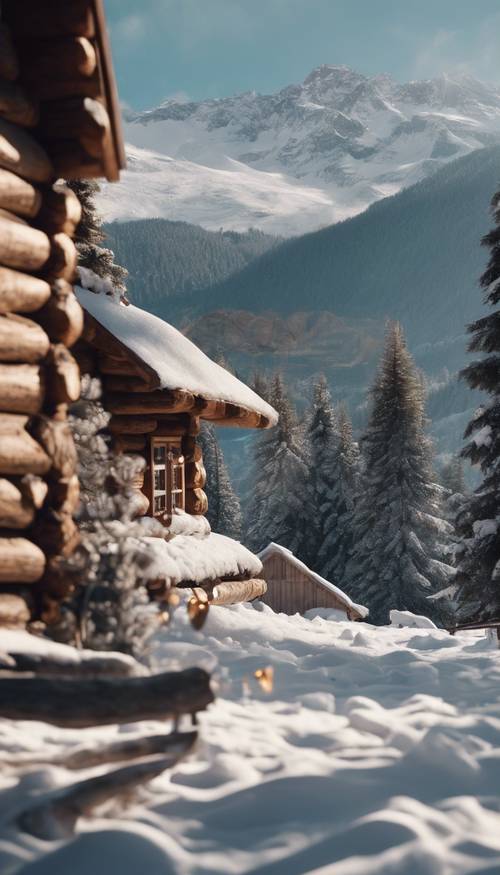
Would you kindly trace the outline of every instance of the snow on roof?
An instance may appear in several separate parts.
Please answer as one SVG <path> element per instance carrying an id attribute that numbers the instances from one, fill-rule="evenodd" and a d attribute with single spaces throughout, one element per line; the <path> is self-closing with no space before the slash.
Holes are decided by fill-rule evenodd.
<path id="1" fill-rule="evenodd" d="M 178 330 L 163 320 L 133 305 L 126 306 L 116 302 L 110 297 L 76 286 L 75 291 L 81 306 L 106 329 L 136 355 L 157 374 L 162 389 L 183 389 L 209 400 L 228 402 L 263 415 L 274 425 L 278 419 L 276 411 L 253 391 L 233 375 L 212 360 Z"/>
<path id="2" fill-rule="evenodd" d="M 161 538 L 144 538 L 143 540 L 147 545 L 148 555 L 152 560 L 152 565 L 148 567 L 148 572 L 152 577 L 169 578 L 173 585 L 192 581 L 198 583 L 209 580 L 247 573 L 253 577 L 258 577 L 262 570 L 262 564 L 259 559 L 240 543 L 220 534 L 212 533 L 202 539 L 191 535 L 177 535 L 168 541 Z"/>
<path id="3" fill-rule="evenodd" d="M 259 559 L 263 561 L 272 555 L 277 553 L 283 556 L 289 562 L 315 582 L 320 586 L 333 594 L 348 607 L 358 612 L 361 617 L 366 617 L 369 613 L 368 608 L 353 602 L 346 593 L 336 586 L 308 568 L 303 562 L 296 558 L 294 554 L 288 549 L 274 542 L 272 542 L 258 554 Z"/>

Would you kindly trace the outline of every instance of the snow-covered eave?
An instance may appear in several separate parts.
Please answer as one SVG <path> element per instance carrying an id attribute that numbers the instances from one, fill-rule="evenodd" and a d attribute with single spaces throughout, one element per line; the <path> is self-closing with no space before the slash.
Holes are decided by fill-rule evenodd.
<path id="1" fill-rule="evenodd" d="M 106 294 L 96 294 L 89 289 L 76 285 L 75 293 L 85 312 L 135 357 L 157 376 L 159 390 L 190 392 L 198 400 L 230 405 L 237 415 L 239 409 L 243 415 L 226 416 L 224 410 L 208 417 L 214 421 L 221 420 L 224 424 L 263 428 L 275 425 L 278 420 L 278 413 L 251 389 L 221 366 L 214 362 L 191 341 L 175 328 L 163 320 L 133 305 L 124 306 Z M 198 414 L 203 418 L 203 410 Z M 245 413 L 250 415 L 246 420 Z"/>
<path id="2" fill-rule="evenodd" d="M 288 549 L 274 542 L 272 542 L 258 554 L 259 559 L 263 562 L 272 555 L 277 554 L 283 556 L 286 560 L 310 579 L 329 592 L 335 595 L 338 600 L 348 608 L 356 612 L 362 618 L 368 617 L 369 609 L 352 601 L 349 596 L 338 587 L 311 570 Z"/>
<path id="3" fill-rule="evenodd" d="M 249 578 L 259 577 L 262 570 L 262 563 L 256 556 L 240 543 L 226 536 L 214 533 L 201 537 L 185 534 L 176 535 L 169 540 L 155 537 L 144 537 L 141 542 L 146 546 L 148 556 L 151 561 L 147 572 L 153 577 L 168 579 L 171 585 L 191 583 L 203 583 L 220 579 L 238 578 L 243 575 Z"/>

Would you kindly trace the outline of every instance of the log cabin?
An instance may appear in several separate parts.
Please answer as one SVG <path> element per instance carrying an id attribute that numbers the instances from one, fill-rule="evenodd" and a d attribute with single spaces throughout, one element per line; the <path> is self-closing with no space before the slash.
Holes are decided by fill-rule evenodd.
<path id="1" fill-rule="evenodd" d="M 326 609 L 340 620 L 362 620 L 368 616 L 368 608 L 353 602 L 345 592 L 308 568 L 304 563 L 297 559 L 291 551 L 273 542 L 258 554 L 263 566 L 263 574 L 267 583 L 267 590 L 262 596 L 262 601 L 278 613 L 295 614 L 304 614 L 308 611 L 316 609 Z"/>
<path id="2" fill-rule="evenodd" d="M 178 330 L 161 319 L 116 297 L 91 271 L 80 269 L 80 278 L 89 288 L 76 287 L 76 296 L 84 311 L 84 329 L 74 351 L 82 372 L 100 378 L 103 390 L 103 405 L 111 415 L 108 427 L 114 451 L 139 456 L 144 460 L 144 475 L 135 486 L 140 493 L 142 514 L 160 521 L 164 527 L 164 538 L 149 538 L 150 554 L 154 558 L 151 589 L 159 600 L 172 587 L 191 587 L 200 604 L 227 605 L 262 597 L 266 589 L 260 560 L 238 542 L 212 531 L 205 517 L 208 506 L 205 469 L 197 437 L 202 419 L 221 425 L 244 428 L 267 428 L 277 423 L 277 414 L 271 406 L 224 368 L 214 362 Z"/>
<path id="3" fill-rule="evenodd" d="M 119 110 L 102 0 L 2 0 L 0 7 L 0 625 L 23 625 L 35 616 L 49 622 L 66 590 L 59 568 L 61 557 L 69 555 L 78 541 L 78 532 L 72 516 L 79 499 L 75 449 L 67 420 L 68 405 L 78 398 L 80 377 L 77 364 L 70 350 L 83 328 L 83 314 L 72 288 L 78 256 L 72 238 L 82 212 L 76 195 L 57 180 L 96 177 L 117 180 L 125 162 Z"/>

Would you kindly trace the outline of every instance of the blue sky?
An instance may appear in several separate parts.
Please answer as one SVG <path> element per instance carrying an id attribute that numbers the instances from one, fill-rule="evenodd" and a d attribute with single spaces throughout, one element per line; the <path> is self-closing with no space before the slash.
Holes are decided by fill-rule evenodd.
<path id="1" fill-rule="evenodd" d="M 323 63 L 347 64 L 368 75 L 386 71 L 400 81 L 460 70 L 486 80 L 500 83 L 500 8 L 497 0 L 133 0 L 105 0 L 120 95 L 124 102 L 136 109 L 154 106 L 167 97 L 198 99 L 228 95 L 247 90 L 269 92 L 302 79 L 315 67 Z"/>

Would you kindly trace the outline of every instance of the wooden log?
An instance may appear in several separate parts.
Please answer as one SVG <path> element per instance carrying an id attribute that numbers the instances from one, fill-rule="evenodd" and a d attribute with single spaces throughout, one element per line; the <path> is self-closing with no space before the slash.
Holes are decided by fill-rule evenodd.
<path id="1" fill-rule="evenodd" d="M 204 466 L 201 462 L 189 462 L 185 464 L 185 480 L 186 488 L 195 489 L 204 487 L 206 483 L 206 470 Z"/>
<path id="2" fill-rule="evenodd" d="M 216 584 L 213 588 L 212 592 L 209 596 L 210 605 L 230 605 L 245 602 L 249 602 L 264 595 L 267 590 L 267 585 L 265 581 L 261 579 L 251 579 L 242 581 L 224 581 Z"/>
<path id="3" fill-rule="evenodd" d="M 187 513 L 195 515 L 204 515 L 208 509 L 208 498 L 204 491 L 200 488 L 191 489 L 186 487 L 185 496 L 185 509 Z"/>
<path id="4" fill-rule="evenodd" d="M 31 603 L 24 595 L 11 592 L 0 589 L 0 628 L 24 629 L 31 618 Z"/>
<path id="5" fill-rule="evenodd" d="M 26 529 L 33 521 L 37 510 L 42 504 L 48 490 L 47 485 L 39 478 L 28 475 L 20 479 L 9 480 L 5 478 L 0 478 L 0 527 L 12 529 Z"/>
<path id="6" fill-rule="evenodd" d="M 63 477 L 50 484 L 49 499 L 50 506 L 55 509 L 70 515 L 74 515 L 78 508 L 80 500 L 80 488 L 78 476 L 74 474 L 71 476 Z"/>
<path id="7" fill-rule="evenodd" d="M 54 169 L 54 175 L 68 180 L 86 178 L 97 178 L 105 175 L 102 160 L 95 158 L 87 152 L 78 140 L 69 138 L 50 142 L 50 154 Z"/>
<path id="8" fill-rule="evenodd" d="M 55 170 L 47 154 L 41 145 L 25 130 L 0 118 L 0 166 L 13 172 L 28 180 L 41 183 L 49 183 L 55 176 Z"/>
<path id="9" fill-rule="evenodd" d="M 115 435 L 144 435 L 156 431 L 157 427 L 157 419 L 137 416 L 112 416 L 107 427 L 110 432 Z"/>
<path id="10" fill-rule="evenodd" d="M 102 81 L 98 70 L 90 76 L 80 76 L 74 72 L 69 76 L 62 76 L 58 78 L 41 77 L 28 83 L 29 93 L 41 102 L 60 99 L 81 97 L 98 98 L 102 97 Z"/>
<path id="11" fill-rule="evenodd" d="M 23 222 L 12 214 L 4 213 L 0 217 L 0 263 L 8 267 L 17 268 L 26 271 L 36 271 L 41 269 L 48 261 L 52 249 L 47 235 Z"/>
<path id="12" fill-rule="evenodd" d="M 40 210 L 37 216 L 36 225 L 50 235 L 62 232 L 72 237 L 81 219 L 81 205 L 79 199 L 71 189 L 64 185 L 58 184 L 43 192 L 43 200 L 40 204 Z"/>
<path id="13" fill-rule="evenodd" d="M 110 375 L 106 375 L 103 380 L 104 388 L 106 392 L 148 393 L 156 389 L 158 384 L 158 380 L 153 378 L 145 379 L 141 376 L 119 375 L 121 376 Z"/>
<path id="14" fill-rule="evenodd" d="M 58 140 L 69 137 L 80 141 L 88 153 L 97 158 L 101 153 L 104 136 L 110 130 L 110 121 L 105 107 L 98 101 L 92 98 L 79 96 L 44 102 L 41 110 L 39 128 L 43 138 L 47 140 Z"/>
<path id="15" fill-rule="evenodd" d="M 44 280 L 0 266 L 0 313 L 12 312 L 25 313 L 37 311 L 47 302 L 51 294 L 49 284 Z"/>
<path id="16" fill-rule="evenodd" d="M 77 363 L 67 348 L 62 344 L 53 344 L 50 349 L 46 359 L 47 381 L 47 403 L 54 405 L 70 403 L 78 400 L 80 393 L 80 375 Z"/>
<path id="17" fill-rule="evenodd" d="M 96 51 L 92 43 L 89 39 L 80 36 L 72 37 L 65 34 L 62 38 L 48 39 L 20 40 L 18 50 L 21 63 L 23 80 L 35 85 L 41 79 L 49 80 L 53 86 L 56 80 L 61 78 L 70 79 L 76 75 L 87 79 L 96 71 L 97 63 Z"/>
<path id="18" fill-rule="evenodd" d="M 80 541 L 79 531 L 71 515 L 66 511 L 44 510 L 43 517 L 36 518 L 33 528 L 33 537 L 47 556 L 70 556 Z"/>
<path id="19" fill-rule="evenodd" d="M 46 416 L 37 416 L 30 427 L 31 434 L 43 449 L 51 461 L 50 474 L 57 479 L 72 477 L 76 471 L 77 465 L 77 453 L 70 426 L 67 421 L 57 421 Z"/>
<path id="20" fill-rule="evenodd" d="M 71 285 L 65 279 L 56 279 L 52 284 L 50 296 L 44 306 L 37 314 L 37 320 L 45 330 L 52 341 L 63 343 L 67 347 L 71 347 L 79 338 L 83 328 L 84 316 L 83 311 L 74 293 Z"/>
<path id="21" fill-rule="evenodd" d="M 10 719 L 43 721 L 60 727 L 79 728 L 166 718 L 183 714 L 193 714 L 205 709 L 214 699 L 210 686 L 210 676 L 202 668 L 191 668 L 183 671 L 158 674 L 144 677 L 83 679 L 9 676 L 0 676 L 0 716 Z"/>
<path id="22" fill-rule="evenodd" d="M 53 235 L 50 239 L 50 256 L 44 267 L 44 275 L 51 280 L 58 278 L 71 282 L 75 280 L 76 270 L 78 258 L 76 247 L 72 240 L 67 234 L 61 232 Z"/>
<path id="23" fill-rule="evenodd" d="M 33 363 L 39 361 L 45 357 L 50 345 L 49 339 L 44 331 L 36 322 L 14 314 L 0 314 L 0 361 Z"/>
<path id="24" fill-rule="evenodd" d="M 39 190 L 30 183 L 9 170 L 0 169 L 0 208 L 10 211 L 16 215 L 30 218 L 34 218 L 39 211 L 42 203 L 42 196 Z"/>
<path id="25" fill-rule="evenodd" d="M 44 383 L 44 376 L 42 368 L 37 365 L 21 364 L 10 365 L 0 364 L 0 412 L 34 414 L 41 410 L 45 398 Z"/>
<path id="26" fill-rule="evenodd" d="M 94 809 L 111 800 L 122 798 L 130 798 L 132 791 L 140 785 L 152 780 L 180 760 L 182 756 L 162 755 L 146 757 L 138 762 L 91 777 L 52 793 L 43 802 L 39 800 L 25 811 L 17 814 L 16 826 L 39 839 L 52 840 L 72 837 L 79 817 L 89 817 Z"/>
<path id="27" fill-rule="evenodd" d="M 17 481 L 22 492 L 26 499 L 30 501 L 37 510 L 41 508 L 46 498 L 48 491 L 48 485 L 41 477 L 30 473 L 25 475 L 19 480 Z"/>
<path id="28" fill-rule="evenodd" d="M 139 452 L 146 449 L 146 439 L 144 435 L 138 434 L 134 435 L 123 435 L 115 436 L 113 442 L 113 449 L 116 453 Z"/>
<path id="29" fill-rule="evenodd" d="M 204 400 L 199 411 L 202 419 L 211 420 L 215 420 L 223 418 L 226 414 L 226 402 L 222 401 Z"/>
<path id="30" fill-rule="evenodd" d="M 76 36 L 93 37 L 95 33 L 92 5 L 85 0 L 56 0 L 51 0 L 50 4 L 44 3 L 40 4 L 39 0 L 25 0 L 21 3 L 16 0 L 2 0 L 2 17 L 16 35 L 16 38 L 23 37 L 35 38 L 38 46 L 40 39 L 58 37 Z"/>
<path id="31" fill-rule="evenodd" d="M 157 423 L 156 435 L 168 437 L 169 436 L 182 436 L 188 434 L 190 427 L 190 418 L 189 414 L 170 414 L 168 415 L 158 415 Z"/>
<path id="32" fill-rule="evenodd" d="M 190 436 L 185 436 L 182 440 L 182 449 L 186 464 L 193 462 L 202 462 L 203 457 L 201 448 L 194 437 Z"/>
<path id="33" fill-rule="evenodd" d="M 0 473 L 7 475 L 23 475 L 27 474 L 44 475 L 49 469 L 51 464 L 50 460 L 38 443 L 24 430 L 29 417 L 10 414 L 0 414 Z"/>
<path id="34" fill-rule="evenodd" d="M 114 414 L 129 415 L 136 415 L 152 413 L 181 412 L 191 410 L 194 404 L 194 396 L 190 393 L 183 390 L 165 390 L 148 393 L 137 393 L 132 396 L 125 393 L 105 393 L 105 405 L 107 410 Z"/>
<path id="35" fill-rule="evenodd" d="M 20 125 L 24 127 L 34 127 L 37 123 L 39 116 L 39 110 L 38 106 L 26 93 L 23 87 L 15 82 L 0 79 L 0 117 L 14 124 Z"/>
<path id="36" fill-rule="evenodd" d="M 7 530 L 0 532 L 0 583 L 34 583 L 42 577 L 45 567 L 45 556 L 39 546 L 26 538 L 14 536 Z"/>
<path id="37" fill-rule="evenodd" d="M 19 77 L 19 68 L 18 57 L 15 49 L 10 30 L 5 23 L 0 21 L 0 78 L 13 81 Z"/>

